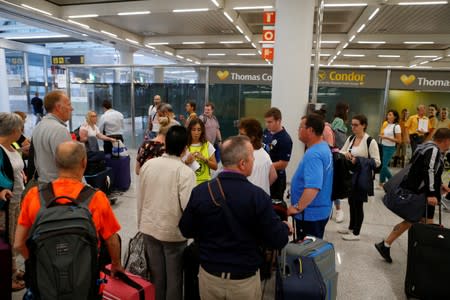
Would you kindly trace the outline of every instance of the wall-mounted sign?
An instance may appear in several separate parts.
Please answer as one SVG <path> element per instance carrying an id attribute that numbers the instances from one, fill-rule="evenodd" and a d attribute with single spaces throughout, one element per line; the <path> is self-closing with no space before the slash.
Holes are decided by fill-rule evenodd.
<path id="1" fill-rule="evenodd" d="M 209 73 L 209 80 L 210 84 L 266 84 L 271 85 L 272 81 L 272 68 L 270 67 L 259 68 L 233 67 L 211 67 Z"/>
<path id="2" fill-rule="evenodd" d="M 267 11 L 263 13 L 263 25 L 275 25 L 276 16 L 276 12 L 274 11 Z"/>
<path id="3" fill-rule="evenodd" d="M 85 60 L 84 55 L 76 55 L 74 56 L 52 56 L 52 64 L 56 65 L 75 64 L 84 64 L 85 62 Z"/>
<path id="4" fill-rule="evenodd" d="M 274 42 L 275 38 L 275 30 L 263 30 L 263 35 L 262 33 L 263 41 L 271 42 Z"/>
<path id="5" fill-rule="evenodd" d="M 262 58 L 266 60 L 272 61 L 274 56 L 274 48 L 263 48 L 262 51 Z"/>
<path id="6" fill-rule="evenodd" d="M 441 72 L 437 71 L 429 72 L 423 71 L 405 70 L 403 71 L 392 71 L 391 76 L 390 85 L 390 89 L 416 90 L 431 91 L 431 90 L 438 91 L 450 91 L 450 72 Z"/>
<path id="7" fill-rule="evenodd" d="M 386 71 L 382 70 L 378 70 L 340 69 L 321 69 L 318 74 L 320 86 L 327 86 L 363 88 L 384 88 L 386 81 Z"/>
<path id="8" fill-rule="evenodd" d="M 6 59 L 5 59 L 7 64 L 14 65 L 23 65 L 23 57 L 21 56 L 15 57 L 9 56 L 11 57 L 6 57 Z"/>

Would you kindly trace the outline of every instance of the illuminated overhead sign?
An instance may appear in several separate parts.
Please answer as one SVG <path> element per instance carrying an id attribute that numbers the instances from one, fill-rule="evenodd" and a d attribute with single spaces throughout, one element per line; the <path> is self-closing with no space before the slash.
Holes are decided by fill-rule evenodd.
<path id="1" fill-rule="evenodd" d="M 85 60 L 84 55 L 77 55 L 73 56 L 52 56 L 52 64 L 54 65 L 58 65 L 77 64 L 84 64 L 85 62 Z"/>

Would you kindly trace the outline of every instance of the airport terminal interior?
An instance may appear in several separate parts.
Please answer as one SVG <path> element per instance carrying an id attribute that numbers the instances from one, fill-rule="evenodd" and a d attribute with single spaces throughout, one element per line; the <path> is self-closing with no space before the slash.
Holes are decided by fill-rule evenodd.
<path id="1" fill-rule="evenodd" d="M 264 126 L 264 112 L 280 100 L 272 97 L 276 84 L 283 79 L 278 77 L 277 62 L 289 58 L 277 56 L 283 48 L 291 46 L 278 30 L 277 12 L 282 6 L 298 0 L 146 0 L 130 1 L 108 0 L 95 1 L 89 0 L 0 0 L 0 111 L 21 111 L 26 113 L 25 135 L 30 137 L 37 122 L 30 102 L 37 92 L 43 98 L 50 90 L 63 89 L 70 97 L 74 110 L 68 125 L 71 131 L 80 126 L 89 110 L 102 114 L 102 100 L 108 100 L 125 116 L 124 139 L 131 156 L 131 171 L 134 167 L 137 148 L 143 141 L 148 119 L 148 110 L 154 95 L 161 95 L 162 101 L 172 104 L 176 116 L 184 115 L 186 101 L 197 102 L 197 113 L 202 114 L 204 103 L 213 102 L 223 138 L 238 134 L 237 124 L 241 117 L 255 117 Z M 309 67 L 307 98 L 312 102 L 324 104 L 327 120 L 331 122 L 337 102 L 349 103 L 349 116 L 364 113 L 369 119 L 368 133 L 377 138 L 386 111 L 407 109 L 415 115 L 417 106 L 435 104 L 438 108 L 450 107 L 450 7 L 449 1 L 411 0 L 307 0 L 315 4 L 309 53 L 299 53 L 289 59 L 300 60 Z M 365 206 L 365 217 L 360 241 L 343 241 L 337 230 L 348 224 L 348 203 L 344 200 L 345 222 L 338 224 L 333 218 L 327 223 L 325 239 L 334 243 L 338 273 L 338 299 L 405 299 L 404 287 L 407 253 L 407 233 L 393 244 L 391 254 L 394 262 L 389 264 L 382 260 L 373 245 L 383 239 L 400 220 L 382 204 L 383 190 L 378 188 Z M 114 193 L 118 201 L 112 206 L 122 226 L 123 251 L 137 230 L 136 219 L 136 176 L 132 170 L 132 183 L 129 191 Z M 299 99 L 293 87 L 289 101 L 300 117 L 306 110 L 307 101 Z M 443 209 L 442 218 L 445 227 L 450 227 L 450 212 Z M 273 281 L 268 283 L 265 299 L 273 299 Z M 289 35 L 303 34 L 302 29 L 291 28 Z M 293 130 L 291 136 L 295 144 L 301 144 Z M 23 292 L 16 292 L 13 299 L 21 299 Z M 300 161 L 291 161 L 294 169 Z M 297 128 L 297 120 L 289 128 Z M 295 20 L 296 10 L 289 17 Z"/>

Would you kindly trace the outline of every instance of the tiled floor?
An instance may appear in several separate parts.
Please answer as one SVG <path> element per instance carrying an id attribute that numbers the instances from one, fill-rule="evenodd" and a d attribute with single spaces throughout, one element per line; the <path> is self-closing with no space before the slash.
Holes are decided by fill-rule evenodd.
<path id="1" fill-rule="evenodd" d="M 390 265 L 382 259 L 374 247 L 374 243 L 382 240 L 390 231 L 394 225 L 401 220 L 383 206 L 381 199 L 383 194 L 382 190 L 375 190 L 375 196 L 364 205 L 365 218 L 361 234 L 361 241 L 343 241 L 337 229 L 348 225 L 348 205 L 344 199 L 342 205 L 346 213 L 344 223 L 338 224 L 332 220 L 327 224 L 325 239 L 333 243 L 336 250 L 336 263 L 339 274 L 338 287 L 338 299 L 352 300 L 371 299 L 407 299 L 403 292 L 406 267 L 407 243 L 407 233 L 392 245 L 391 255 L 394 262 Z M 122 226 L 121 234 L 123 243 L 121 248 L 124 252 L 129 240 L 136 232 L 136 194 L 135 177 L 133 173 L 132 188 L 118 197 L 117 203 L 112 207 Z M 450 227 L 450 213 L 443 211 L 443 220 L 445 227 Z M 13 299 L 22 299 L 22 292 L 14 293 Z M 272 299 L 266 295 L 265 299 Z M 131 170 L 135 170 L 133 165 Z"/>

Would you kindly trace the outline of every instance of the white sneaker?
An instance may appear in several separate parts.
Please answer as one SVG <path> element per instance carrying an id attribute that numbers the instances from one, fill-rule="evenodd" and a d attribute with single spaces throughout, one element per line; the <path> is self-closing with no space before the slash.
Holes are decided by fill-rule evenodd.
<path id="1" fill-rule="evenodd" d="M 335 219 L 336 223 L 340 223 L 344 221 L 344 213 L 342 209 L 338 209 L 340 210 L 336 210 L 336 217 Z"/>
<path id="2" fill-rule="evenodd" d="M 349 234 L 351 233 L 349 229 L 345 228 L 341 228 L 340 230 L 339 228 L 337 232 L 341 234 Z"/>
<path id="3" fill-rule="evenodd" d="M 350 234 L 346 234 L 342 236 L 342 239 L 348 241 L 356 241 L 360 240 L 360 236 L 358 235 Z"/>

